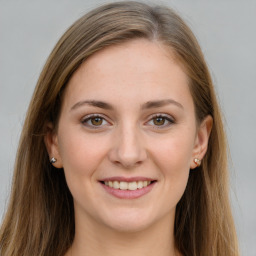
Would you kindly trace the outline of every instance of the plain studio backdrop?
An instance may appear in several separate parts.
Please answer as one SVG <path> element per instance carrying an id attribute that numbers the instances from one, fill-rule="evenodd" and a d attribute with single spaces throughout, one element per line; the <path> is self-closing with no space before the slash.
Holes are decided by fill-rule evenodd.
<path id="1" fill-rule="evenodd" d="M 209 66 L 225 118 L 225 125 L 228 136 L 232 161 L 230 161 L 231 177 L 231 188 L 232 204 L 239 237 L 242 256 L 256 256 L 256 169 L 255 165 L 256 155 L 256 20 L 256 0 L 216 0 L 212 1 L 196 0 L 168 0 L 159 2 L 168 5 L 176 10 L 185 20 L 196 34 Z M 0 0 L 0 167 L 0 218 L 5 211 L 10 190 L 11 180 L 17 145 L 28 105 L 35 85 L 46 59 L 59 38 L 70 25 L 87 11 L 99 5 L 108 2 L 101 0 L 36 0 Z"/>

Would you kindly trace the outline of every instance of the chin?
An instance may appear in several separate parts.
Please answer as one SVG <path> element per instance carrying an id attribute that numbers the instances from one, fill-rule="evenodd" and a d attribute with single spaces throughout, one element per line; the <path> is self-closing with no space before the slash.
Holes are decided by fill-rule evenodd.
<path id="1" fill-rule="evenodd" d="M 145 230 L 153 224 L 149 222 L 139 222 L 136 220 L 134 221 L 128 220 L 124 221 L 120 221 L 113 223 L 109 223 L 107 224 L 109 228 L 110 228 L 114 231 L 124 233 L 133 233 L 140 232 L 144 230 Z"/>
<path id="2" fill-rule="evenodd" d="M 105 220 L 103 220 L 105 225 L 106 226 L 110 228 L 114 231 L 121 232 L 128 232 L 126 233 L 135 232 L 139 232 L 145 230 L 153 225 L 157 220 L 152 213 L 150 215 L 149 210 L 146 214 L 145 211 L 141 211 L 133 209 L 125 209 L 127 210 L 122 210 L 118 212 L 113 213 L 108 216 L 105 215 Z"/>

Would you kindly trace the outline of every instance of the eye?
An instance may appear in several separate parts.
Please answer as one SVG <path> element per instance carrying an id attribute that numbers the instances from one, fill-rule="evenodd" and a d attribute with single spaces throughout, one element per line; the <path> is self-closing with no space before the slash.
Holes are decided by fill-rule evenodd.
<path id="1" fill-rule="evenodd" d="M 97 114 L 93 114 L 88 116 L 87 116 L 83 118 L 82 123 L 84 125 L 90 128 L 97 129 L 97 128 L 101 128 L 103 126 L 109 125 L 109 124 L 105 119 L 105 118 Z"/>
<path id="2" fill-rule="evenodd" d="M 169 126 L 174 123 L 174 119 L 172 118 L 168 115 L 160 114 L 156 114 L 158 115 L 151 116 L 151 118 L 149 122 L 147 123 L 158 128 L 164 128 Z"/>

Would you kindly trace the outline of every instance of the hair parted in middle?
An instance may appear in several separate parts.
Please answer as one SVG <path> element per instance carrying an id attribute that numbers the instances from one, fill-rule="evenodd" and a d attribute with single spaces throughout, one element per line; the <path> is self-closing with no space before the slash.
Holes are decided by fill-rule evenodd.
<path id="1" fill-rule="evenodd" d="M 0 235 L 0 249 L 4 256 L 29 256 L 34 255 L 43 256 L 62 256 L 73 242 L 75 230 L 73 200 L 66 183 L 63 171 L 55 169 L 50 163 L 44 141 L 44 137 L 47 132 L 47 123 L 51 123 L 57 132 L 62 99 L 70 78 L 83 62 L 93 54 L 109 46 L 117 45 L 127 41 L 143 38 L 155 42 L 161 43 L 170 49 L 175 59 L 184 69 L 188 77 L 189 88 L 194 102 L 196 118 L 199 125 L 207 115 L 213 116 L 213 126 L 206 155 L 201 164 L 195 171 L 191 171 L 185 193 L 176 207 L 175 232 L 176 245 L 183 255 L 195 256 L 202 255 L 222 255 L 229 256 L 238 255 L 237 248 L 235 230 L 229 204 L 226 141 L 220 113 L 210 75 L 201 50 L 195 37 L 189 28 L 179 16 L 171 9 L 164 6 L 155 6 L 133 1 L 124 1 L 104 5 L 91 11 L 73 24 L 61 38 L 50 55 L 40 76 L 29 107 L 21 137 L 15 168 L 10 204 L 4 220 Z"/>

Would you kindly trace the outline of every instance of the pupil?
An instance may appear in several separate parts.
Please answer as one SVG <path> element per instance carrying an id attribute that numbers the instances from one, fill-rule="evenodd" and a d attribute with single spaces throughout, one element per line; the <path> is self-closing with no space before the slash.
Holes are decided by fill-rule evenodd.
<path id="1" fill-rule="evenodd" d="M 92 124 L 95 125 L 101 125 L 102 123 L 102 118 L 97 117 L 92 119 Z"/>
<path id="2" fill-rule="evenodd" d="M 165 121 L 165 119 L 161 117 L 158 117 L 156 118 L 154 123 L 157 125 L 163 125 Z"/>

